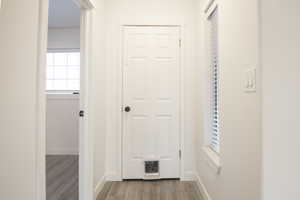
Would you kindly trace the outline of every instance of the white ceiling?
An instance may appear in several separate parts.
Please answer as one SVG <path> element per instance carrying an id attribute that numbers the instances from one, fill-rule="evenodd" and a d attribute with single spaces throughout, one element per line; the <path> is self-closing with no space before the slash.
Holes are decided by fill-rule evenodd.
<path id="1" fill-rule="evenodd" d="M 49 3 L 49 27 L 52 28 L 58 28 L 75 27 L 79 27 L 80 25 L 80 10 L 72 0 L 50 0 Z"/>

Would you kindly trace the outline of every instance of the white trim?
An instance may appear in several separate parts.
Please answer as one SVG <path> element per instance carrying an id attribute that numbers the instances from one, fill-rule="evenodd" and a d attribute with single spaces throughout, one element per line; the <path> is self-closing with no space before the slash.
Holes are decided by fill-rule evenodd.
<path id="1" fill-rule="evenodd" d="M 80 29 L 80 26 L 69 26 L 65 27 L 48 27 L 48 30 L 69 30 L 73 29 L 76 30 Z"/>
<path id="2" fill-rule="evenodd" d="M 215 1 L 216 0 L 207 0 L 207 1 L 204 8 L 204 12 L 207 13 L 209 9 L 210 9 L 212 5 Z"/>
<path id="3" fill-rule="evenodd" d="M 48 31 L 48 12 L 49 4 L 48 0 L 40 0 L 39 3 L 39 17 L 38 15 L 39 22 L 37 54 L 38 58 L 37 63 L 37 74 L 36 102 L 36 196 L 36 200 L 46 200 L 46 156 L 45 158 L 46 152 L 46 96 L 45 92 L 46 78 L 46 59 Z"/>
<path id="4" fill-rule="evenodd" d="M 184 24 L 180 24 L 181 35 L 180 64 L 180 70 L 181 78 L 180 76 L 181 81 L 180 86 L 180 145 L 181 155 L 180 166 L 181 172 L 180 179 L 185 179 L 185 167 L 184 169 L 185 163 L 185 137 L 185 111 L 185 63 L 185 57 L 186 47 L 185 40 L 186 42 L 185 30 L 185 26 Z"/>
<path id="5" fill-rule="evenodd" d="M 206 188 L 199 175 L 196 173 L 195 176 L 195 180 L 197 184 L 199 190 L 201 194 L 204 199 L 205 200 L 212 200 L 212 199 L 209 194 L 207 189 Z"/>
<path id="6" fill-rule="evenodd" d="M 81 16 L 80 45 L 81 63 L 80 82 L 81 86 L 80 95 L 80 110 L 83 110 L 85 112 L 85 116 L 79 120 L 79 172 L 79 200 L 94 200 L 94 186 L 93 167 L 94 149 L 93 140 L 94 136 L 92 131 L 89 131 L 90 124 L 89 109 L 89 97 L 91 92 L 89 79 L 90 75 L 90 67 L 92 62 L 91 49 L 92 42 L 91 39 L 92 34 L 91 30 L 92 22 L 92 12 L 89 10 L 92 8 L 89 0 L 82 1 L 80 2 L 89 2 L 87 3 L 81 4 Z"/>
<path id="7" fill-rule="evenodd" d="M 46 90 L 46 94 L 49 95 L 78 95 L 78 96 L 80 95 L 80 91 L 78 90 Z"/>
<path id="8" fill-rule="evenodd" d="M 120 24 L 119 27 L 119 37 L 120 39 L 118 49 L 118 57 L 119 59 L 117 65 L 118 63 L 117 84 L 117 99 L 118 107 L 116 107 L 121 109 L 121 113 L 119 109 L 117 109 L 117 125 L 117 130 L 119 135 L 119 139 L 118 143 L 119 153 L 118 151 L 119 158 L 115 159 L 118 161 L 117 172 L 108 174 L 110 179 L 108 180 L 122 180 L 123 178 L 123 35 L 123 28 L 124 24 Z"/>
<path id="9" fill-rule="evenodd" d="M 46 75 L 46 62 L 47 44 L 48 22 L 48 10 L 49 0 L 40 0 L 39 11 L 38 53 L 37 51 L 38 58 L 37 74 L 36 103 L 36 145 L 36 195 L 35 200 L 46 200 L 46 168 L 45 164 L 46 150 L 46 95 L 45 91 Z M 81 144 L 80 149 L 80 163 L 81 167 L 79 181 L 80 186 L 79 191 L 80 195 L 79 200 L 93 200 L 94 195 L 93 178 L 93 144 L 93 139 L 91 135 L 81 133 L 82 137 L 80 139 Z M 84 13 L 81 18 L 82 26 L 80 27 L 86 31 L 84 35 L 81 35 L 80 39 L 84 46 L 89 48 L 89 44 L 87 44 L 91 35 L 91 13 L 87 11 L 95 7 L 90 0 L 80 0 L 79 3 L 82 13 Z M 91 58 L 87 52 L 87 48 L 83 50 L 86 57 L 85 62 L 89 62 Z M 87 118 L 86 121 L 86 128 L 88 128 Z M 86 67 L 90 65 L 82 65 Z"/>
<path id="10" fill-rule="evenodd" d="M 128 26 L 154 26 L 179 27 L 180 31 L 181 42 L 180 53 L 180 75 L 181 73 L 180 82 L 180 137 L 180 148 L 181 152 L 180 167 L 180 180 L 189 180 L 189 175 L 187 178 L 184 168 L 185 153 L 184 142 L 184 130 L 185 126 L 184 121 L 185 106 L 184 108 L 185 101 L 184 97 L 185 87 L 185 31 L 185 23 L 129 23 L 123 22 L 119 24 L 120 31 L 119 34 L 120 34 L 119 53 L 118 57 L 119 59 L 118 64 L 117 87 L 117 108 L 121 108 L 117 110 L 117 129 L 119 137 L 119 142 L 118 147 L 120 148 L 118 153 L 119 157 L 117 159 L 119 162 L 118 166 L 119 170 L 118 171 L 119 175 L 114 175 L 114 180 L 122 180 L 123 176 L 123 155 L 122 151 L 123 147 L 123 114 L 122 110 L 123 104 L 123 93 L 122 95 L 123 89 L 123 57 L 122 58 L 123 52 L 123 27 Z M 112 180 L 108 177 L 107 178 L 108 180 Z"/>
<path id="11" fill-rule="evenodd" d="M 93 199 L 96 199 L 103 189 L 104 186 L 106 182 L 106 178 L 104 175 L 98 182 L 94 190 L 94 194 L 95 198 Z"/>
<path id="12" fill-rule="evenodd" d="M 47 48 L 47 53 L 76 53 L 80 52 L 80 48 Z"/>
<path id="13" fill-rule="evenodd" d="M 58 93 L 47 93 L 47 100 L 75 100 L 75 101 L 79 100 L 80 96 L 77 94 L 73 94 L 69 93 L 71 94 L 61 93 L 62 94 Z"/>
<path id="14" fill-rule="evenodd" d="M 205 132 L 204 139 L 205 143 L 203 147 L 202 148 L 202 153 L 204 157 L 206 163 L 214 172 L 214 173 L 218 174 L 221 172 L 220 155 L 214 151 L 212 149 L 209 145 L 211 145 L 211 130 L 206 127 L 207 129 Z M 206 8 L 204 16 L 205 18 L 205 25 L 206 27 L 209 20 L 210 20 L 212 15 L 217 8 L 218 8 L 218 4 L 217 0 L 211 0 Z M 204 112 L 207 113 L 212 118 L 210 109 L 208 112 Z M 206 44 L 205 47 L 206 50 L 208 45 L 208 44 Z M 210 57 L 210 55 L 207 55 L 207 57 Z M 207 33 L 204 34 L 207 36 Z M 208 122 L 205 119 L 206 123 Z M 211 69 L 208 70 L 211 71 Z M 207 118 L 207 116 L 204 117 Z M 208 126 L 208 125 L 209 124 L 205 125 Z"/>
<path id="15" fill-rule="evenodd" d="M 180 180 L 183 181 L 194 181 L 195 179 L 195 173 L 192 171 L 188 171 L 184 172 L 184 173 Z"/>
<path id="16" fill-rule="evenodd" d="M 208 19 L 209 21 L 209 19 L 214 12 L 218 7 L 218 2 L 216 1 L 212 1 L 212 4 L 210 5 L 205 13 L 207 21 Z"/>
<path id="17" fill-rule="evenodd" d="M 119 175 L 115 173 L 111 172 L 107 173 L 106 174 L 106 179 L 110 181 L 122 181 L 122 177 Z"/>
<path id="18" fill-rule="evenodd" d="M 205 160 L 209 167 L 211 167 L 211 168 L 216 174 L 220 174 L 221 172 L 220 156 L 209 147 L 203 147 L 202 149 L 204 156 Z"/>
<path id="19" fill-rule="evenodd" d="M 46 155 L 79 155 L 78 149 L 49 149 L 46 151 Z"/>
<path id="20" fill-rule="evenodd" d="M 71 0 L 81 9 L 89 10 L 95 8 L 95 6 L 91 0 Z"/>

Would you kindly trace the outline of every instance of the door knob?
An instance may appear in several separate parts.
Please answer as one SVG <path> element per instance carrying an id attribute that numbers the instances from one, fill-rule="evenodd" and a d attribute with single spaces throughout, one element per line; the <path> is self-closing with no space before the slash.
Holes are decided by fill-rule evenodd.
<path id="1" fill-rule="evenodd" d="M 124 110 L 126 111 L 124 112 L 130 112 L 131 110 L 132 109 L 128 106 L 126 106 Z"/>
<path id="2" fill-rule="evenodd" d="M 84 117 L 84 111 L 82 109 L 79 113 L 79 117 Z"/>

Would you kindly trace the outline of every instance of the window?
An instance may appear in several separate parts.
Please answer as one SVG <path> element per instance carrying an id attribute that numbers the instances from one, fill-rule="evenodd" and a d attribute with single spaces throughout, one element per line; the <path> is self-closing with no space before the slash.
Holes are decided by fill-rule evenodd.
<path id="1" fill-rule="evenodd" d="M 219 153 L 220 148 L 219 115 L 219 64 L 218 43 L 218 9 L 216 8 L 212 13 L 209 18 L 210 28 L 210 53 L 211 53 L 210 57 L 211 73 L 212 71 L 211 78 L 211 89 L 212 87 L 211 94 L 211 111 L 211 115 L 212 125 L 211 123 L 212 132 L 210 144 L 211 148 L 216 152 Z"/>
<path id="2" fill-rule="evenodd" d="M 53 53 L 49 52 L 51 53 L 47 53 L 47 61 L 46 90 L 49 91 L 78 91 L 80 88 L 80 53 L 78 52 L 61 52 Z"/>

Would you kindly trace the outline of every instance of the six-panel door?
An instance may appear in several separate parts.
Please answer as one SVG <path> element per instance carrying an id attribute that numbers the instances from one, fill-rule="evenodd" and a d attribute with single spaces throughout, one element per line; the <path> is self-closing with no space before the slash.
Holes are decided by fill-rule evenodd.
<path id="1" fill-rule="evenodd" d="M 180 27 L 144 26 L 124 26 L 123 49 L 123 107 L 130 107 L 129 112 L 123 112 L 123 179 L 144 179 L 144 160 L 159 160 L 160 164 L 160 169 L 159 178 L 179 178 L 180 174 L 179 149 L 180 115 L 180 49 L 179 45 L 180 31 Z"/>

